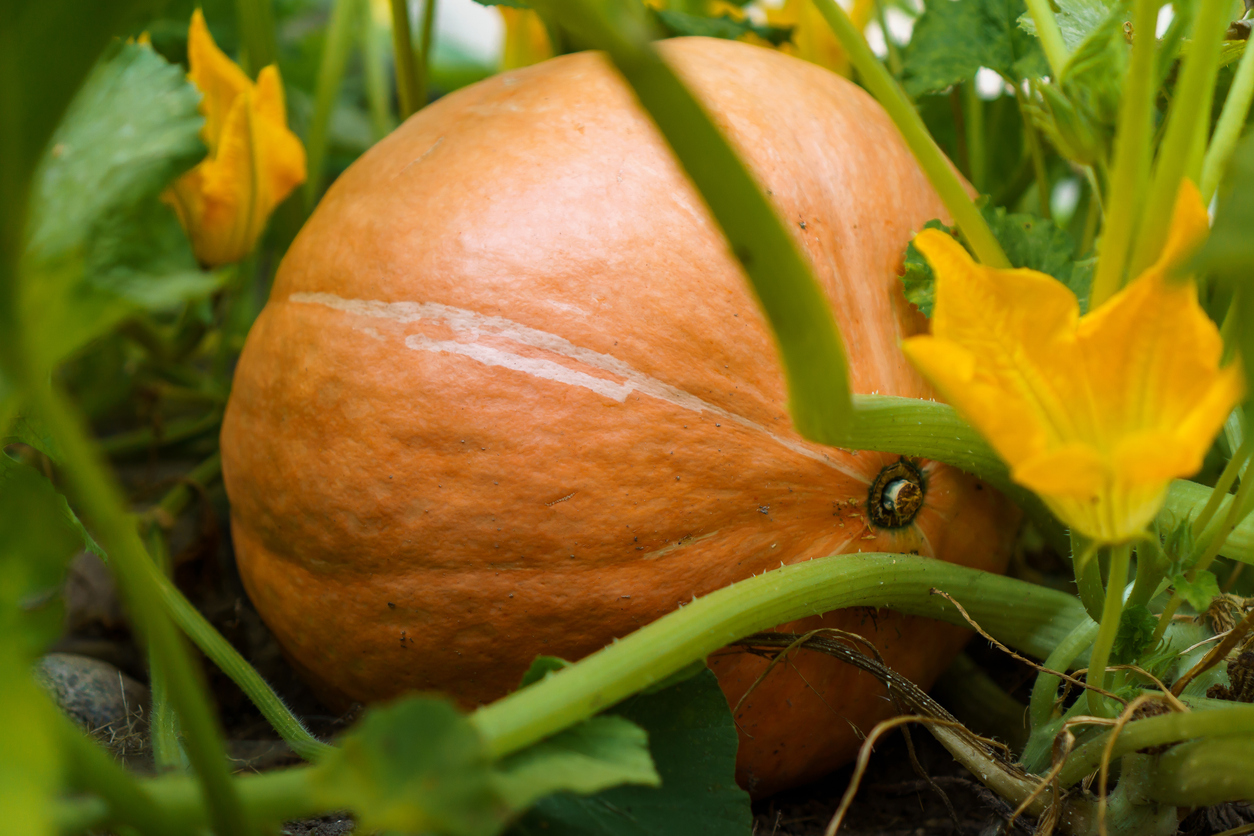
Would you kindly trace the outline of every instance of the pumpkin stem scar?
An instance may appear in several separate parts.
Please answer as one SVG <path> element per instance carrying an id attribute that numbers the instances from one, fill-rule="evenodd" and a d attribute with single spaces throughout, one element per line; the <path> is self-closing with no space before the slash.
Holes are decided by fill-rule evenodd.
<path id="1" fill-rule="evenodd" d="M 916 465 L 903 458 L 883 468 L 872 483 L 868 493 L 867 509 L 870 522 L 880 528 L 899 528 L 909 525 L 922 507 L 926 492 L 926 483 L 922 473 Z"/>

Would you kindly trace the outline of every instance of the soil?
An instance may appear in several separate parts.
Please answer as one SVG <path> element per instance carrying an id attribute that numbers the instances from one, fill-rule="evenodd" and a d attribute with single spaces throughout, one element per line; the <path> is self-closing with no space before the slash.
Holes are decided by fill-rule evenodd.
<path id="1" fill-rule="evenodd" d="M 903 736 L 895 732 L 879 743 L 840 833 L 846 836 L 991 836 L 1005 833 L 1010 807 L 980 784 L 922 729 L 911 732 L 918 762 L 931 782 L 920 776 L 910 762 Z M 349 726 L 357 713 L 337 714 L 324 708 L 291 669 L 245 594 L 234 565 L 226 519 L 226 503 L 220 486 L 203 495 L 198 510 L 185 514 L 170 535 L 177 583 L 220 632 L 250 661 L 316 735 L 329 739 Z M 77 653 L 109 662 L 141 682 L 146 678 L 141 658 L 119 613 L 115 591 L 108 576 L 83 557 L 71 575 L 66 637 L 52 650 Z M 299 762 L 238 688 L 206 660 L 204 666 L 228 739 L 231 754 L 241 771 L 263 770 Z M 848 784 L 853 767 L 846 767 L 813 784 L 758 801 L 754 806 L 754 836 L 814 836 L 824 833 Z M 1224 805 L 1196 812 L 1182 822 L 1182 836 L 1210 836 L 1254 821 L 1254 810 L 1246 805 Z M 1032 672 L 976 641 L 967 652 L 1006 689 L 1025 698 Z M 353 821 L 343 814 L 285 824 L 284 836 L 342 836 L 353 831 Z M 119 746 L 115 729 L 101 735 L 133 769 L 151 770 L 151 753 L 131 735 Z M 139 494 L 153 494 L 165 482 L 147 468 L 138 468 Z M 1020 819 L 1009 832 L 1030 834 L 1036 823 Z"/>

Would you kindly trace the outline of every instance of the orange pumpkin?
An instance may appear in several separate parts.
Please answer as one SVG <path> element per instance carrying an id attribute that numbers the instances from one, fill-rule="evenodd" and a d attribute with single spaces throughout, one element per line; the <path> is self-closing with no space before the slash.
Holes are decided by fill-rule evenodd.
<path id="1" fill-rule="evenodd" d="M 809 444 L 792 430 L 772 336 L 724 239 L 659 134 L 603 56 L 584 52 L 500 75 L 438 100 L 368 152 L 335 183 L 291 248 L 240 359 L 221 441 L 240 571 L 251 598 L 293 662 L 333 702 L 380 700 L 414 689 L 445 691 L 469 708 L 505 696 L 538 653 L 578 659 L 698 596 L 782 564 L 855 551 L 914 552 L 997 572 L 1004 567 L 1018 515 L 1000 495 L 947 465 Z M 808 255 L 843 327 L 855 391 L 927 398 L 933 394 L 898 350 L 899 339 L 926 327 L 899 292 L 897 273 L 910 232 L 945 211 L 884 112 L 860 88 L 815 65 L 742 43 L 689 37 L 660 46 L 744 156 Z M 856 752 L 855 726 L 864 730 L 891 710 L 874 680 L 828 658 L 805 653 L 775 672 L 742 705 L 738 780 L 759 795 L 818 776 Z M 966 639 L 962 630 L 888 612 L 847 611 L 783 627 L 841 626 L 870 636 L 896 670 L 928 686 Z M 718 654 L 710 660 L 733 706 L 765 664 L 748 655 Z M 884 519 L 882 494 L 884 469 L 907 478 L 898 520 Z M 923 490 L 911 509 L 910 484 Z"/>

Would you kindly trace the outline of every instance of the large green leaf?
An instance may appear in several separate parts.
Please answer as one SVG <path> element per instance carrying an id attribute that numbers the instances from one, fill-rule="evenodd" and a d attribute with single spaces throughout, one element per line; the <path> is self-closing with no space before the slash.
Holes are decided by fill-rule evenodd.
<path id="1" fill-rule="evenodd" d="M 619 787 L 585 797 L 561 793 L 541 801 L 510 831 L 515 836 L 735 836 L 752 832 L 748 795 L 734 783 L 737 733 L 724 696 L 713 673 L 706 668 L 699 673 L 656 693 L 636 696 L 614 708 L 614 713 L 643 727 L 648 732 L 652 756 L 661 777 L 661 787 Z"/>
<path id="2" fill-rule="evenodd" d="M 43 362 L 51 364 L 102 333 L 135 308 L 160 309 L 209 292 L 217 286 L 216 278 L 200 271 L 171 211 L 155 197 L 180 173 L 204 155 L 198 135 L 202 120 L 197 110 L 199 95 L 177 67 L 142 45 L 123 44 L 95 68 L 69 108 L 42 161 L 32 189 L 30 221 L 23 267 L 22 313 Z"/>
<path id="3" fill-rule="evenodd" d="M 701 105 L 649 43 L 651 29 L 644 5 L 620 0 L 541 0 L 532 4 L 541 12 L 561 21 L 576 41 L 606 50 L 657 125 L 707 203 L 742 266 L 772 328 L 783 363 L 792 418 L 800 434 L 819 442 L 830 442 L 852 413 L 847 364 L 841 337 L 830 306 L 794 240 L 757 182 Z"/>
<path id="4" fill-rule="evenodd" d="M 1038 77 L 1048 73 L 1047 63 L 1036 38 L 1023 31 L 1016 22 L 1026 9 L 1023 0 L 927 0 L 903 56 L 903 86 L 913 96 L 937 91 L 973 78 L 979 68 L 984 67 L 994 70 L 1010 80 Z"/>
<path id="5" fill-rule="evenodd" d="M 441 699 L 416 697 L 370 711 L 340 747 L 319 764 L 313 779 L 317 791 L 333 799 L 332 804 L 356 811 L 361 828 L 439 833 L 449 836 L 491 836 L 538 799 L 562 790 L 572 794 L 594 793 L 621 784 L 657 785 L 659 779 L 650 757 L 645 730 L 621 716 L 592 717 L 493 764 L 477 731 L 451 703 Z"/>

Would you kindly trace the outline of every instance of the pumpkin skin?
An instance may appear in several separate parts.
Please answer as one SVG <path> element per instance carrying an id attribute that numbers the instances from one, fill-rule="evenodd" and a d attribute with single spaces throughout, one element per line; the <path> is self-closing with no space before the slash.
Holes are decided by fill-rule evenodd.
<path id="1" fill-rule="evenodd" d="M 867 520 L 868 487 L 899 456 L 825 448 L 800 439 L 788 421 L 782 372 L 768 327 L 728 246 L 652 123 L 602 56 L 583 52 L 497 76 L 434 102 L 365 154 L 334 184 L 289 251 L 241 356 L 222 433 L 223 466 L 239 569 L 251 598 L 293 663 L 331 704 L 376 701 L 415 689 L 445 691 L 468 708 L 505 696 L 539 653 L 578 659 L 698 596 L 787 563 L 854 551 L 912 552 L 1001 572 L 1019 517 L 1006 500 L 974 478 L 936 462 L 916 462 L 927 480 L 923 508 L 904 528 L 879 528 Z M 659 46 L 742 153 L 808 256 L 843 328 L 855 391 L 922 397 L 934 394 L 898 351 L 899 339 L 927 328 L 899 291 L 898 270 L 911 231 L 946 213 L 887 116 L 862 90 L 821 68 L 772 51 L 728 41 L 684 37 Z M 741 707 L 738 780 L 758 796 L 817 777 L 851 758 L 857 735 L 892 712 L 877 681 L 830 658 L 804 652 L 772 673 Z M 781 625 L 785 631 L 835 626 L 867 635 L 898 672 L 928 687 L 968 637 L 960 629 L 886 611 L 858 610 Z M 763 659 L 724 651 L 709 659 L 733 707 L 765 667 Z"/>

